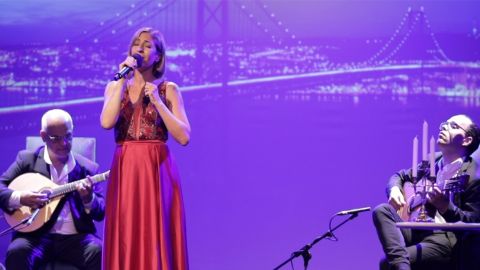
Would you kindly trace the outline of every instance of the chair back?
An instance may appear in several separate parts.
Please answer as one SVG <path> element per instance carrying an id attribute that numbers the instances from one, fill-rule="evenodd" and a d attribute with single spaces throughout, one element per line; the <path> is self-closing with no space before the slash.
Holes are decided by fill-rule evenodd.
<path id="1" fill-rule="evenodd" d="M 91 137 L 74 137 L 72 141 L 72 151 L 79 154 L 92 161 L 96 163 L 96 139 Z M 43 145 L 45 145 L 41 137 L 37 136 L 26 136 L 26 150 L 34 150 Z"/>

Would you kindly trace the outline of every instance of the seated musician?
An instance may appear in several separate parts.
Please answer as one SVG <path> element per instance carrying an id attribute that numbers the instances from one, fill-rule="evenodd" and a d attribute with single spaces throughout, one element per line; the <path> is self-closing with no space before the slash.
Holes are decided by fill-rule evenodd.
<path id="1" fill-rule="evenodd" d="M 8 247 L 6 258 L 6 269 L 13 270 L 40 269 L 50 260 L 63 261 L 80 269 L 101 269 L 101 240 L 95 235 L 96 229 L 93 220 L 100 221 L 104 218 L 104 198 L 88 180 L 76 184 L 76 191 L 68 193 L 62 198 L 48 221 L 36 230 L 31 232 L 14 232 L 11 242 Z M 95 173 L 98 166 L 84 157 L 71 152 L 73 125 L 72 118 L 66 111 L 55 109 L 47 112 L 42 116 L 40 136 L 44 142 L 43 146 L 34 151 L 23 150 L 19 152 L 16 159 L 0 178 L 0 206 L 7 215 L 12 213 L 21 206 L 27 206 L 33 209 L 40 208 L 49 203 L 46 195 L 35 190 L 28 191 L 23 190 L 13 190 L 8 187 L 12 181 L 22 174 L 36 172 L 44 176 L 46 181 L 52 181 L 58 185 L 62 185 L 73 181 L 87 178 Z M 29 179 L 24 181 L 34 181 L 38 179 Z M 35 218 L 43 218 L 39 216 Z"/>
<path id="2" fill-rule="evenodd" d="M 452 223 L 456 222 L 475 223 L 480 222 L 480 181 L 476 174 L 477 164 L 470 156 L 477 149 L 480 142 L 480 129 L 467 115 L 455 115 L 440 125 L 440 131 L 436 142 L 442 154 L 436 158 L 436 184 L 428 190 L 426 197 L 427 201 L 425 208 L 429 216 L 437 223 Z M 400 171 L 392 176 L 389 181 L 387 190 L 388 202 L 377 206 L 373 212 L 373 221 L 386 257 L 380 264 L 380 269 L 393 269 L 397 270 L 416 269 L 422 269 L 438 262 L 452 262 L 451 257 L 455 254 L 467 252 L 472 249 L 467 249 L 457 252 L 460 245 L 461 236 L 462 232 L 457 232 L 405 229 L 396 228 L 396 223 L 403 221 L 397 212 L 401 207 L 405 206 L 407 201 L 402 192 L 402 188 L 405 183 L 412 181 L 412 169 Z M 452 201 L 442 190 L 447 180 L 454 179 L 462 174 L 467 181 L 464 191 L 453 196 Z M 463 269 L 478 269 L 478 265 L 468 265 L 462 261 Z M 456 269 L 455 265 L 447 269 Z M 478 250 L 478 244 L 474 247 Z M 429 174 L 428 170 L 424 173 Z"/>

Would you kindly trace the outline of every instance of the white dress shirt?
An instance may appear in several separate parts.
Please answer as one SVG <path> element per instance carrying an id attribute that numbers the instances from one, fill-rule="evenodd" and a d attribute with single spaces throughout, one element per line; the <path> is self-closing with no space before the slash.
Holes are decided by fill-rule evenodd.
<path id="1" fill-rule="evenodd" d="M 437 179 L 436 182 L 439 188 L 443 191 L 446 181 L 453 178 L 457 176 L 460 170 L 463 163 L 463 158 L 459 158 L 448 164 L 443 164 L 443 158 L 440 164 L 440 168 L 437 175 Z M 441 215 L 437 210 L 435 217 L 435 223 L 446 223 L 445 219 Z"/>

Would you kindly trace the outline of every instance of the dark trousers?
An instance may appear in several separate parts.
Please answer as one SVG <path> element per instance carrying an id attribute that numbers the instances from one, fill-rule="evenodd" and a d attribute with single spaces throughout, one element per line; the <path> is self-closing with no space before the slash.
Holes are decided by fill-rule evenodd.
<path id="1" fill-rule="evenodd" d="M 480 233 L 477 231 L 467 231 L 465 232 L 460 232 L 457 237 L 458 240 L 456 249 L 457 265 L 457 270 L 476 270 L 480 269 Z"/>
<path id="2" fill-rule="evenodd" d="M 40 237 L 29 237 L 22 236 L 14 238 L 7 249 L 6 264 L 6 268 L 10 270 L 35 270 L 44 267 L 51 260 L 60 261 L 70 264 L 80 269 L 97 270 L 101 270 L 101 263 L 102 251 L 101 240 L 91 234 L 77 234 L 71 235 L 47 234 Z"/>
<path id="3" fill-rule="evenodd" d="M 452 256 L 454 247 L 456 243 L 456 238 L 454 234 L 450 232 L 437 232 L 406 229 L 400 229 L 396 227 L 396 222 L 402 221 L 394 208 L 388 204 L 381 204 L 374 209 L 373 214 L 373 221 L 381 244 L 386 256 L 386 260 L 382 261 L 380 265 L 380 269 L 411 269 L 410 265 L 415 268 L 422 269 L 426 266 L 431 265 L 444 265 L 452 262 Z"/>

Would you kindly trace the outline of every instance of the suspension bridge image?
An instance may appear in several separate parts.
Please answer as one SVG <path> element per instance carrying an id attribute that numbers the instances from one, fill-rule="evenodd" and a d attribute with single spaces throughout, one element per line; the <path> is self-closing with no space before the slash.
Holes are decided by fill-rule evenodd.
<path id="1" fill-rule="evenodd" d="M 0 69 L 2 79 L 0 85 L 6 96 L 0 103 L 0 114 L 52 106 L 95 103 L 103 100 L 103 87 L 117 68 L 116 63 L 126 54 L 126 48 L 119 45 L 128 43 L 128 38 L 134 29 L 147 25 L 159 26 L 173 42 L 167 44 L 168 67 L 167 78 L 178 82 L 184 92 L 200 90 L 246 87 L 256 89 L 259 85 L 272 91 L 290 84 L 301 85 L 307 89 L 320 88 L 322 93 L 332 92 L 340 94 L 382 93 L 377 89 L 399 94 L 424 94 L 445 96 L 478 97 L 478 82 L 480 66 L 476 61 L 454 60 L 449 57 L 436 37 L 424 8 L 408 8 L 389 37 L 378 42 L 375 48 L 365 52 L 360 48 L 350 47 L 343 50 L 358 50 L 356 61 L 330 58 L 329 45 L 302 41 L 271 8 L 260 0 L 250 1 L 172 1 L 138 1 L 123 12 L 114 13 L 109 19 L 98 22 L 96 26 L 84 29 L 78 34 L 65 38 L 64 44 L 51 45 L 47 44 L 24 49 L 5 51 L 10 57 L 3 57 L 4 65 Z M 372 81 L 363 89 L 348 87 L 366 78 L 378 81 L 382 78 L 391 78 L 391 85 L 379 87 Z M 444 85 L 432 84 L 434 74 L 446 74 Z M 16 58 L 15 65 L 5 63 Z M 47 74 L 62 74 L 64 70 L 64 75 L 53 77 Z M 336 81 L 348 85 L 338 87 Z M 82 59 L 73 63 L 70 59 Z M 251 40 L 251 36 L 260 41 Z"/>

